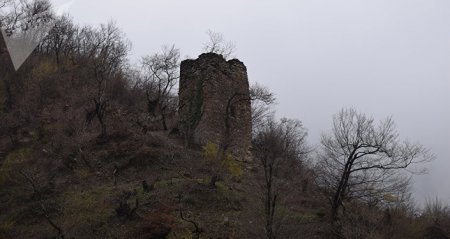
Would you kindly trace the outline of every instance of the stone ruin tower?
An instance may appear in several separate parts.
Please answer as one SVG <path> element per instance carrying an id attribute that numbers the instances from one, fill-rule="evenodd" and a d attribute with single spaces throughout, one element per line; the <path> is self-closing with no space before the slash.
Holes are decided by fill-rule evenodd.
<path id="1" fill-rule="evenodd" d="M 209 143 L 214 143 L 219 145 L 235 156 L 242 159 L 246 157 L 249 148 L 251 144 L 252 124 L 251 119 L 251 107 L 249 85 L 246 66 L 237 59 L 227 61 L 220 55 L 213 53 L 206 53 L 201 55 L 195 60 L 186 60 L 181 63 L 179 93 L 179 128 L 181 133 L 186 136 L 191 143 L 202 145 Z"/>

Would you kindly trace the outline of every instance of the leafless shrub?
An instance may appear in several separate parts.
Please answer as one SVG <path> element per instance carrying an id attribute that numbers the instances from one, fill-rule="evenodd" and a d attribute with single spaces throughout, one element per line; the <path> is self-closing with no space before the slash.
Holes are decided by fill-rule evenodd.
<path id="1" fill-rule="evenodd" d="M 204 44 L 203 49 L 205 52 L 212 53 L 220 54 L 221 55 L 226 59 L 232 58 L 234 53 L 236 49 L 236 45 L 232 42 L 228 41 L 226 41 L 223 35 L 223 34 L 209 30 L 205 33 L 209 36 L 209 40 L 208 42 Z"/>

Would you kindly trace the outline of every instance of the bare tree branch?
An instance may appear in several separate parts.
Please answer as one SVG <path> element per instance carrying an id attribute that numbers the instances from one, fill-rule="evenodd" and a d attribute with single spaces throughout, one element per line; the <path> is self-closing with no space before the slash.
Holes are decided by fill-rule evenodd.
<path id="1" fill-rule="evenodd" d="M 232 58 L 234 53 L 236 49 L 236 47 L 234 43 L 229 41 L 226 41 L 224 37 L 221 33 L 215 32 L 211 30 L 209 30 L 205 33 L 209 36 L 209 40 L 208 42 L 204 44 L 203 49 L 205 52 L 211 53 L 215 53 L 221 55 L 226 59 Z"/>
<path id="2" fill-rule="evenodd" d="M 170 46 L 164 46 L 161 53 L 157 53 L 151 56 L 147 56 L 142 59 L 142 63 L 144 84 L 147 98 L 147 104 L 148 112 L 154 116 L 160 115 L 164 130 L 168 129 L 166 121 L 166 115 L 175 104 L 172 90 L 178 83 L 179 78 L 180 52 L 174 45 Z"/>
<path id="3" fill-rule="evenodd" d="M 354 199 L 365 201 L 382 201 L 385 195 L 394 195 L 402 191 L 410 185 L 410 178 L 405 175 L 404 169 L 408 169 L 413 165 L 431 161 L 434 157 L 425 147 L 418 143 L 412 144 L 407 141 L 400 141 L 392 118 L 388 118 L 376 125 L 373 119 L 352 109 L 344 109 L 334 116 L 332 133 L 324 134 L 321 141 L 322 148 L 319 154 L 318 173 L 318 181 L 320 185 L 330 191 L 331 213 L 332 221 L 337 221 L 339 211 L 345 200 Z M 422 173 L 422 170 L 417 170 L 412 173 Z"/>

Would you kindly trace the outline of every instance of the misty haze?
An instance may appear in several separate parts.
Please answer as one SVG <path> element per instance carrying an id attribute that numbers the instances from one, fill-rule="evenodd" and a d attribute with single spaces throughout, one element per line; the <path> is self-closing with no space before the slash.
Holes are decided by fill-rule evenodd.
<path id="1" fill-rule="evenodd" d="M 239 1 L 174 0 L 170 1 L 0 0 L 0 238 L 372 238 L 450 238 L 450 147 L 450 113 L 448 109 L 450 81 L 450 2 L 442 0 L 359 1 L 355 0 Z"/>

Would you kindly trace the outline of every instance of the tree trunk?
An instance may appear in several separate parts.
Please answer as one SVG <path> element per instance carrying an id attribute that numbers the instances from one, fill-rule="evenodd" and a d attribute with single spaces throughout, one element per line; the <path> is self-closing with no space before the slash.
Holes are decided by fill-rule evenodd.
<path id="1" fill-rule="evenodd" d="M 105 119 L 106 113 L 107 102 L 103 101 L 97 101 L 97 100 L 95 101 L 96 105 L 96 110 L 95 110 L 97 117 L 98 120 L 101 125 L 101 132 L 100 137 L 104 138 L 106 136 L 107 132 Z"/>
<path id="2" fill-rule="evenodd" d="M 162 118 L 162 123 L 164 131 L 167 131 L 168 129 L 166 121 L 166 117 L 164 113 L 161 114 Z"/>

